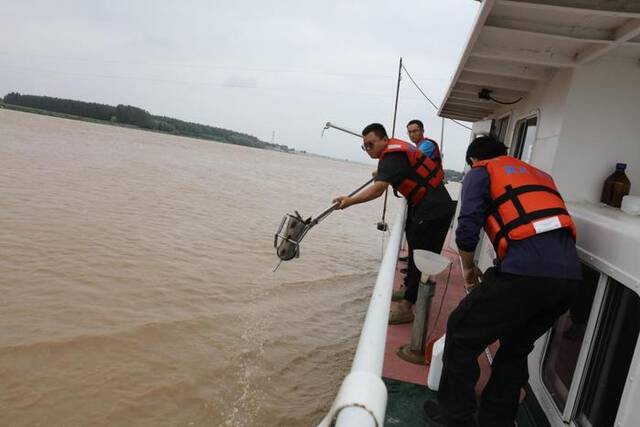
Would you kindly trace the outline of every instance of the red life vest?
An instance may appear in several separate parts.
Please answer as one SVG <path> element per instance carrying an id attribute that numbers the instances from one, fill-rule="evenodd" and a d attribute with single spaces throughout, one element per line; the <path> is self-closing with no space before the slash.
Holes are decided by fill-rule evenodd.
<path id="1" fill-rule="evenodd" d="M 379 161 L 382 161 L 386 154 L 396 152 L 401 152 L 405 154 L 414 173 L 393 187 L 399 192 L 414 206 L 418 205 L 426 195 L 430 188 L 436 188 L 444 180 L 444 173 L 439 163 L 424 155 L 415 145 L 396 139 L 390 139 L 386 147 L 379 157 Z"/>
<path id="2" fill-rule="evenodd" d="M 508 249 L 508 245 L 511 240 L 522 240 L 549 231 L 561 228 L 567 228 L 575 240 L 576 236 L 576 227 L 557 188 L 551 176 L 544 172 L 522 161 L 510 156 L 502 156 L 488 160 L 476 162 L 473 167 L 484 167 L 488 172 L 490 183 L 490 194 L 492 205 L 484 227 L 500 260 L 504 259 Z"/>

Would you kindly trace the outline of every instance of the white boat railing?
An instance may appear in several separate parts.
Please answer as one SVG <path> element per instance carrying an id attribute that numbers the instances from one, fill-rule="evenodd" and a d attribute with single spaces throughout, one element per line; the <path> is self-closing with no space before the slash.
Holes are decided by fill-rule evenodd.
<path id="1" fill-rule="evenodd" d="M 381 378 L 383 366 L 388 320 L 397 261 L 403 236 L 406 211 L 406 201 L 402 199 L 402 206 L 395 219 L 391 231 L 391 235 L 386 248 L 366 315 L 350 373 L 346 376 L 328 413 L 320 423 L 319 427 L 338 426 L 372 426 L 383 427 L 387 400 L 387 389 Z"/>

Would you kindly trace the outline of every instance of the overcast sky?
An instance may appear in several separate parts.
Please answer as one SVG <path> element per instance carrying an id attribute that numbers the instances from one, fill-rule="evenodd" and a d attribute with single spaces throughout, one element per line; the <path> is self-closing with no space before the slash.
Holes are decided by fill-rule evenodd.
<path id="1" fill-rule="evenodd" d="M 366 161 L 358 139 L 331 129 L 321 136 L 323 124 L 328 120 L 358 131 L 370 122 L 381 122 L 391 129 L 399 57 L 424 91 L 439 105 L 467 40 L 479 3 L 471 0 L 266 1 L 134 1 L 130 0 L 88 1 L 0 1 L 0 96 L 12 91 L 112 104 L 132 104 L 160 114 L 248 133 L 269 142 L 275 130 L 275 143 L 334 157 Z M 440 118 L 406 77 L 402 80 L 396 135 L 407 140 L 405 125 L 412 117 L 424 120 L 428 135 L 440 140 Z M 447 120 L 444 145 L 445 167 L 461 170 L 469 131 Z"/>

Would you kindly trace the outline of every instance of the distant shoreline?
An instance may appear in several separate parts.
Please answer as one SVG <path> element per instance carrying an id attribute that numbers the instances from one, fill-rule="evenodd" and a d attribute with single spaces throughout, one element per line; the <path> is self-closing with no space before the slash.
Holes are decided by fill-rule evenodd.
<path id="1" fill-rule="evenodd" d="M 94 118 L 56 112 L 18 105 L 8 104 L 0 101 L 0 107 L 10 110 L 42 115 L 86 122 L 120 127 L 150 131 L 153 131 L 157 133 L 167 134 L 167 132 L 158 131 L 151 129 L 146 129 L 133 125 L 96 119 Z"/>
<path id="2" fill-rule="evenodd" d="M 177 136 L 218 143 L 245 146 L 251 148 L 264 149 L 291 154 L 301 154 L 293 150 L 287 151 L 273 148 L 257 147 L 241 144 L 235 144 L 228 142 L 220 141 L 208 138 L 174 133 L 155 129 L 150 129 L 130 124 L 103 120 L 88 117 L 56 112 L 24 106 L 9 104 L 0 101 L 0 108 L 4 108 L 8 110 L 16 111 L 47 116 L 91 123 L 111 126 L 131 129 L 156 133 L 164 135 Z"/>
<path id="3" fill-rule="evenodd" d="M 97 119 L 90 117 L 81 116 L 24 106 L 5 103 L 0 99 L 0 108 L 16 111 L 53 117 L 105 125 L 152 132 L 165 135 L 179 136 L 218 143 L 246 146 L 252 148 L 264 149 L 289 154 L 293 154 L 311 157 L 319 158 L 368 166 L 372 165 L 362 162 L 347 159 L 328 156 L 320 154 L 312 153 L 302 150 L 300 151 L 293 149 L 284 150 L 270 147 L 255 147 L 243 144 L 237 144 L 208 138 L 163 131 L 156 129 L 151 129 L 125 123 Z M 445 173 L 448 180 L 456 182 L 461 182 L 462 176 L 461 172 L 445 169 Z"/>
<path id="4" fill-rule="evenodd" d="M 37 95 L 21 94 L 17 92 L 10 92 L 0 99 L 0 106 L 18 111 L 101 124 L 106 124 L 152 131 L 165 134 L 182 136 L 236 145 L 240 145 L 289 153 L 297 151 L 285 145 L 266 142 L 252 135 L 224 128 L 188 121 L 166 116 L 152 114 L 148 111 L 135 106 L 122 104 L 114 105 Z"/>

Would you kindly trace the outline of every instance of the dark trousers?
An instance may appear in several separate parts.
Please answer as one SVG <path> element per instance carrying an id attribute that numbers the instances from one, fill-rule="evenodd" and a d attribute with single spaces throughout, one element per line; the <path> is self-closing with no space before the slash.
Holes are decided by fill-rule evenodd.
<path id="1" fill-rule="evenodd" d="M 492 267 L 484 275 L 483 282 L 461 301 L 448 320 L 443 361 L 443 370 L 439 387 L 438 397 L 449 427 L 475 426 L 474 415 L 476 411 L 475 386 L 479 376 L 478 357 L 490 343 L 500 340 L 500 346 L 492 364 L 490 379 L 481 396 L 478 418 L 480 426 L 494 427 L 513 426 L 519 400 L 520 389 L 528 382 L 527 356 L 532 351 L 535 341 L 551 327 L 557 318 L 567 310 L 580 282 L 576 280 L 522 276 L 499 272 Z"/>
<path id="2" fill-rule="evenodd" d="M 412 220 L 409 214 L 405 226 L 407 245 L 409 250 L 407 270 L 407 273 L 404 279 L 405 289 L 404 299 L 414 304 L 416 303 L 421 274 L 415 264 L 413 257 L 413 249 L 422 249 L 434 252 L 439 254 L 441 252 L 450 226 L 454 211 L 436 219 L 422 221 Z"/>

